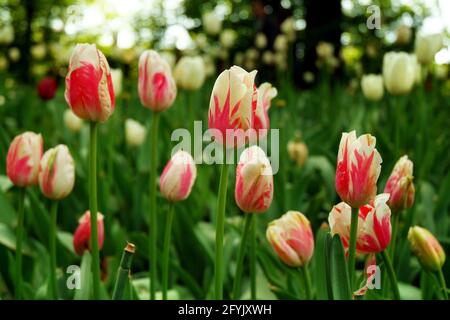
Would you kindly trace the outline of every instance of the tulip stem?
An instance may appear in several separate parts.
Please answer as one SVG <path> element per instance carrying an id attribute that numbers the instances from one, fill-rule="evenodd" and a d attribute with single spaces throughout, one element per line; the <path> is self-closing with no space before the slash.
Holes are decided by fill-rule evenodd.
<path id="1" fill-rule="evenodd" d="M 171 232 L 174 214 L 174 204 L 170 201 L 168 212 L 166 224 L 165 229 L 163 249 L 162 263 L 163 267 L 162 274 L 162 299 L 167 300 L 168 283 L 169 273 L 169 258 L 170 254 L 171 236 Z"/>
<path id="2" fill-rule="evenodd" d="M 215 247 L 216 251 L 215 262 L 215 300 L 223 300 L 223 247 L 224 231 L 225 219 L 226 197 L 227 193 L 228 173 L 227 155 L 227 151 L 224 146 L 224 163 L 222 164 L 219 188 L 217 207 L 216 232 L 216 243 Z"/>
<path id="3" fill-rule="evenodd" d="M 445 300 L 449 300 L 445 278 L 442 271 L 442 268 L 440 268 L 438 272 L 438 276 L 440 284 L 442 288 L 443 294 L 443 296 Z"/>
<path id="4" fill-rule="evenodd" d="M 355 266 L 356 246 L 357 234 L 359 209 L 357 208 L 352 208 L 351 223 L 350 237 L 349 250 L 349 255 L 348 266 L 350 281 L 350 285 L 353 290 L 354 279 L 355 273 Z"/>
<path id="5" fill-rule="evenodd" d="M 392 236 L 390 248 L 390 255 L 392 259 L 392 262 L 395 263 L 395 248 L 396 244 L 399 220 L 400 212 L 394 212 L 394 217 L 392 227 Z"/>
<path id="6" fill-rule="evenodd" d="M 49 288 L 50 298 L 54 300 L 59 298 L 58 297 L 56 279 L 56 239 L 57 219 L 58 205 L 58 201 L 52 201 L 51 208 L 50 236 L 49 240 L 50 256 L 50 277 Z"/>
<path id="7" fill-rule="evenodd" d="M 246 213 L 244 220 L 244 229 L 243 229 L 241 241 L 238 253 L 238 257 L 237 262 L 235 278 L 233 288 L 233 299 L 240 299 L 240 284 L 242 275 L 243 267 L 243 262 L 245 254 L 245 250 L 247 245 L 248 234 L 250 233 L 251 222 L 251 218 L 252 214 Z"/>
<path id="8" fill-rule="evenodd" d="M 90 141 L 89 164 L 89 198 L 91 234 L 90 245 L 91 243 L 92 257 L 93 288 L 94 300 L 100 300 L 100 263 L 98 241 L 97 209 L 97 136 L 98 126 L 97 122 L 90 122 Z"/>
<path id="9" fill-rule="evenodd" d="M 19 188 L 18 212 L 17 228 L 16 251 L 16 262 L 15 266 L 16 268 L 15 273 L 16 271 L 15 277 L 16 281 L 15 282 L 15 294 L 16 300 L 21 300 L 22 284 L 22 249 L 24 222 L 24 212 L 25 192 L 25 188 Z"/>
<path id="10" fill-rule="evenodd" d="M 302 278 L 305 290 L 306 299 L 309 300 L 313 299 L 312 298 L 311 289 L 311 282 L 307 265 L 303 265 L 305 266 L 299 268 Z"/>
<path id="11" fill-rule="evenodd" d="M 114 288 L 112 299 L 115 300 L 119 300 L 123 299 L 123 295 L 125 290 L 126 285 L 130 278 L 130 272 L 132 261 L 133 256 L 135 252 L 135 247 L 133 243 L 128 243 L 123 252 L 121 259 L 120 265 L 118 270 L 116 282 Z"/>
<path id="12" fill-rule="evenodd" d="M 157 270 L 157 225 L 156 202 L 156 184 L 157 152 L 158 132 L 159 118 L 160 116 L 158 112 L 153 112 L 151 134 L 150 138 L 151 140 L 151 150 L 149 186 L 150 200 L 149 225 L 149 250 L 150 264 L 149 275 L 150 297 L 151 300 L 155 300 L 156 296 Z"/>
<path id="13" fill-rule="evenodd" d="M 251 293 L 251 298 L 252 300 L 256 300 L 256 231 L 257 227 L 256 222 L 257 222 L 256 218 L 257 218 L 256 214 L 251 214 L 251 230 L 250 251 L 250 271 Z"/>
<path id="14" fill-rule="evenodd" d="M 388 275 L 394 295 L 394 299 L 399 300 L 400 300 L 400 295 L 397 282 L 396 276 L 390 259 L 389 256 L 386 252 L 387 251 L 382 251 L 381 254 L 382 257 L 386 266 Z"/>

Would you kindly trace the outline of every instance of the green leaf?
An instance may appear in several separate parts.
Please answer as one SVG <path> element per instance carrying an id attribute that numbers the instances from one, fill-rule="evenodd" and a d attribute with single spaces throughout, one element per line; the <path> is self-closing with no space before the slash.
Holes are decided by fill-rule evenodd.
<path id="1" fill-rule="evenodd" d="M 12 183 L 8 177 L 4 175 L 0 175 L 0 191 L 5 192 L 7 192 L 13 185 Z"/>
<path id="2" fill-rule="evenodd" d="M 63 231 L 58 231 L 57 233 L 57 237 L 60 242 L 63 246 L 65 248 L 70 252 L 74 254 L 75 254 L 74 248 L 73 245 L 73 236 L 71 233 Z"/>
<path id="3" fill-rule="evenodd" d="M 315 281 L 316 287 L 316 291 L 317 299 L 322 300 L 326 300 L 332 298 L 328 296 L 327 283 L 326 257 L 326 242 L 330 232 L 326 229 L 321 227 L 318 231 L 316 237 L 316 247 L 314 252 L 313 263 L 313 268 L 311 268 L 313 272 L 313 276 Z"/>
<path id="4" fill-rule="evenodd" d="M 398 285 L 400 293 L 402 300 L 421 300 L 422 298 L 421 290 L 418 288 L 409 284 L 401 282 L 398 282 Z"/>
<path id="5" fill-rule="evenodd" d="M 14 251 L 15 251 L 16 247 L 16 236 L 15 234 L 7 225 L 0 223 L 0 244 Z M 23 247 L 22 249 L 22 253 L 26 255 L 31 255 L 31 251 L 29 245 L 24 241 Z"/>
<path id="6" fill-rule="evenodd" d="M 330 252 L 330 274 L 333 296 L 335 300 L 348 300 L 352 298 L 352 293 L 350 289 L 350 285 L 349 278 L 345 256 L 344 248 L 340 238 L 337 234 L 332 237 Z"/>
<path id="7" fill-rule="evenodd" d="M 74 298 L 76 300 L 88 300 L 92 295 L 92 276 L 91 269 L 92 259 L 91 254 L 86 250 L 82 258 L 80 274 L 80 289 L 76 289 L 76 292 Z"/>

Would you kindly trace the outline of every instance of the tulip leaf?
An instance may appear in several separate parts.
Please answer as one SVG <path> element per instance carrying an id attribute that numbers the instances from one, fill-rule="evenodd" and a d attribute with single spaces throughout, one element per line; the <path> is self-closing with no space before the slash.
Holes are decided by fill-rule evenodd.
<path id="1" fill-rule="evenodd" d="M 87 300 L 91 297 L 92 293 L 92 278 L 91 269 L 92 259 L 91 254 L 86 250 L 82 258 L 80 274 L 80 289 L 76 289 L 76 292 L 74 298 L 76 300 Z"/>
<path id="2" fill-rule="evenodd" d="M 349 278 L 345 256 L 344 248 L 340 239 L 339 235 L 334 235 L 331 241 L 330 256 L 330 278 L 332 287 L 333 297 L 336 300 L 347 300 L 351 299 L 352 294 L 350 289 L 350 285 Z"/>
<path id="3" fill-rule="evenodd" d="M 327 285 L 327 278 L 328 274 L 326 270 L 326 243 L 329 233 L 327 229 L 321 227 L 318 231 L 316 237 L 316 247 L 314 252 L 313 263 L 313 268 L 310 269 L 313 271 L 313 278 L 315 282 L 316 286 L 317 299 L 321 300 L 325 300 L 329 299 Z"/>

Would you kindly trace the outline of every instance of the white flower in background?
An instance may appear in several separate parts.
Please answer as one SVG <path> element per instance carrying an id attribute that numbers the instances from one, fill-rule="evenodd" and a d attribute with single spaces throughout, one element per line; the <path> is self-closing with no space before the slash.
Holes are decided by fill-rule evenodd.
<path id="1" fill-rule="evenodd" d="M 235 55 L 234 60 L 234 64 L 239 66 L 243 64 L 245 56 L 243 52 L 237 52 Z"/>
<path id="2" fill-rule="evenodd" d="M 369 74 L 363 76 L 361 82 L 361 86 L 364 96 L 369 100 L 374 101 L 378 101 L 383 97 L 384 91 L 383 83 L 383 79 L 382 75 Z"/>
<path id="3" fill-rule="evenodd" d="M 279 34 L 275 39 L 274 44 L 274 48 L 276 51 L 283 52 L 287 51 L 288 47 L 288 40 L 285 34 Z"/>
<path id="4" fill-rule="evenodd" d="M 176 57 L 172 52 L 166 51 L 162 51 L 164 52 L 160 52 L 160 57 L 164 59 L 169 65 L 171 69 L 173 69 L 175 65 L 176 61 Z"/>
<path id="5" fill-rule="evenodd" d="M 112 81 L 113 83 L 114 93 L 116 97 L 121 95 L 122 89 L 122 85 L 123 73 L 121 69 L 118 68 L 114 69 L 110 69 Z"/>
<path id="6" fill-rule="evenodd" d="M 440 34 L 436 34 L 426 35 L 418 34 L 415 44 L 415 53 L 419 62 L 422 64 L 428 64 L 433 62 L 435 54 L 442 48 L 443 44 L 443 35 L 439 33 Z"/>
<path id="7" fill-rule="evenodd" d="M 229 51 L 225 49 L 221 50 L 220 49 L 218 57 L 222 60 L 228 60 L 229 56 Z"/>
<path id="8" fill-rule="evenodd" d="M 32 57 L 38 60 L 40 60 L 44 58 L 47 52 L 46 47 L 44 44 L 40 44 L 32 46 L 31 51 Z"/>
<path id="9" fill-rule="evenodd" d="M 184 56 L 179 60 L 174 69 L 173 75 L 178 86 L 179 87 L 186 90 L 197 90 L 203 85 L 206 75 L 204 60 L 200 56 L 192 57 Z"/>
<path id="10" fill-rule="evenodd" d="M 260 32 L 256 34 L 255 41 L 255 46 L 260 49 L 264 49 L 267 45 L 267 38 L 264 33 Z"/>
<path id="11" fill-rule="evenodd" d="M 237 36 L 236 32 L 234 30 L 230 29 L 224 29 L 220 35 L 220 42 L 223 47 L 228 49 L 233 47 L 235 43 Z"/>
<path id="12" fill-rule="evenodd" d="M 205 48 L 208 44 L 208 40 L 206 35 L 204 33 L 200 33 L 195 36 L 195 41 L 197 48 L 201 49 L 201 50 Z"/>
<path id="13" fill-rule="evenodd" d="M 295 22 L 294 18 L 291 16 L 290 16 L 283 21 L 281 25 L 281 31 L 286 35 L 288 40 L 291 42 L 294 40 L 296 35 Z"/>
<path id="14" fill-rule="evenodd" d="M 213 11 L 209 11 L 209 12 L 204 13 L 202 17 L 203 29 L 204 27 L 205 32 L 211 35 L 218 35 L 222 28 L 222 21 L 218 15 Z"/>
<path id="15" fill-rule="evenodd" d="M 397 43 L 402 44 L 407 44 L 410 42 L 412 34 L 411 28 L 409 26 L 405 25 L 402 25 L 398 27 L 397 32 L 397 40 L 396 38 Z"/>
<path id="16" fill-rule="evenodd" d="M 414 84 L 419 84 L 423 82 L 422 67 L 420 63 L 419 63 L 415 54 L 409 54 L 409 55 L 415 71 Z"/>
<path id="17" fill-rule="evenodd" d="M 248 48 L 245 55 L 247 59 L 254 60 L 258 59 L 259 55 L 258 49 L 257 51 L 255 48 Z"/>
<path id="18" fill-rule="evenodd" d="M 141 124 L 139 122 L 132 119 L 127 119 L 125 122 L 125 137 L 126 143 L 130 146 L 140 146 L 145 141 L 146 133 L 146 128 Z"/>
<path id="19" fill-rule="evenodd" d="M 271 65 L 273 64 L 275 59 L 273 51 L 267 50 L 263 52 L 262 59 L 263 63 L 267 65 Z"/>
<path id="20" fill-rule="evenodd" d="M 203 55 L 205 56 L 202 56 L 204 63 L 205 67 L 205 71 L 206 77 L 209 77 L 215 74 L 216 74 L 216 67 L 215 63 L 212 58 L 208 55 Z"/>
<path id="21" fill-rule="evenodd" d="M 274 58 L 275 64 L 278 69 L 283 71 L 287 69 L 287 60 L 286 53 L 284 52 L 276 52 Z"/>
<path id="22" fill-rule="evenodd" d="M 320 41 L 316 47 L 316 52 L 317 56 L 321 59 L 326 60 L 333 56 L 334 54 L 334 48 L 333 44 L 329 43 L 330 42 Z"/>
<path id="23" fill-rule="evenodd" d="M 248 70 L 252 70 L 256 69 L 256 62 L 254 60 L 250 59 L 245 59 L 244 64 L 243 64 L 245 69 Z"/>
<path id="24" fill-rule="evenodd" d="M 0 28 L 0 44 L 7 45 L 13 42 L 14 40 L 14 30 L 12 26 L 11 25 L 7 25 Z"/>
<path id="25" fill-rule="evenodd" d="M 8 60 L 2 55 L 0 55 L 0 71 L 6 70 L 8 67 Z"/>
<path id="26" fill-rule="evenodd" d="M 315 81 L 315 77 L 314 73 L 310 71 L 305 71 L 307 72 L 304 72 L 303 76 L 303 80 L 307 83 L 313 83 Z"/>
<path id="27" fill-rule="evenodd" d="M 415 58 L 407 53 L 403 52 L 386 52 L 383 58 L 383 77 L 386 89 L 390 93 L 394 95 L 400 95 L 409 93 L 414 85 L 417 70 L 416 65 Z"/>
<path id="28" fill-rule="evenodd" d="M 21 55 L 21 54 L 20 50 L 16 47 L 13 47 L 9 49 L 8 54 L 11 61 L 16 62 L 20 59 Z"/>
<path id="29" fill-rule="evenodd" d="M 76 133 L 80 131 L 82 127 L 83 123 L 83 120 L 76 116 L 71 110 L 72 109 L 67 109 L 64 113 L 63 119 L 64 121 L 65 126 L 72 132 Z"/>
<path id="30" fill-rule="evenodd" d="M 447 78 L 448 72 L 448 65 L 442 64 L 436 64 L 434 67 L 434 73 L 437 78 L 442 80 Z"/>

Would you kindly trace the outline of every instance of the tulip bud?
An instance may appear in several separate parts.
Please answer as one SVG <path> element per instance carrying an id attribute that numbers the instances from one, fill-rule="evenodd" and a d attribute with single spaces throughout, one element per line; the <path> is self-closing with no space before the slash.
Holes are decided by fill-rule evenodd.
<path id="1" fill-rule="evenodd" d="M 389 194 L 380 194 L 368 204 L 359 208 L 358 220 L 357 239 L 356 249 L 358 253 L 377 253 L 385 250 L 389 244 L 391 239 L 391 225 L 390 220 L 391 212 L 386 203 L 389 197 Z M 339 234 L 345 248 L 348 250 L 350 238 L 351 216 L 351 207 L 343 201 L 333 208 L 329 214 L 328 220 L 330 225 L 332 235 Z"/>
<path id="2" fill-rule="evenodd" d="M 410 92 L 413 86 L 415 79 L 416 72 L 415 63 L 412 57 L 408 54 L 404 52 L 388 52 L 384 55 L 383 62 L 383 75 L 384 83 L 388 92 L 394 95 L 401 95 L 406 94 Z"/>
<path id="3" fill-rule="evenodd" d="M 287 148 L 288 154 L 290 159 L 294 161 L 298 167 L 302 167 L 305 163 L 308 157 L 309 153 L 307 145 L 303 142 L 298 140 L 292 140 L 288 142 Z"/>
<path id="4" fill-rule="evenodd" d="M 253 128 L 257 130 L 264 129 L 259 133 L 261 134 L 260 139 L 267 134 L 267 131 L 270 127 L 268 112 L 269 108 L 270 108 L 272 99 L 277 96 L 277 89 L 267 82 L 261 84 L 258 88 L 258 95 L 256 107 L 254 110 L 254 119 Z"/>
<path id="5" fill-rule="evenodd" d="M 343 133 L 341 138 L 337 160 L 336 179 L 336 190 L 342 200 L 355 209 L 367 203 L 375 197 L 377 189 L 377 182 L 381 169 L 382 158 L 375 147 L 376 143 L 376 138 L 367 133 L 357 138 L 355 131 L 348 133 Z"/>
<path id="6" fill-rule="evenodd" d="M 255 46 L 260 49 L 264 49 L 267 45 L 267 38 L 264 33 L 261 33 L 261 32 L 257 34 L 255 38 Z"/>
<path id="7" fill-rule="evenodd" d="M 276 253 L 285 264 L 292 267 L 303 267 L 309 262 L 313 254 L 314 248 L 314 240 L 312 231 L 309 220 L 301 213 L 297 211 L 289 211 L 280 218 L 269 223 L 266 234 L 267 239 Z"/>
<path id="8" fill-rule="evenodd" d="M 234 66 L 222 72 L 218 77 L 213 88 L 210 101 L 208 122 L 210 129 L 217 129 L 212 131 L 212 135 L 218 143 L 226 145 L 228 148 L 233 147 L 238 147 L 245 143 L 245 131 L 253 127 L 253 111 L 256 107 L 258 94 L 254 82 L 257 70 L 255 70 L 249 73 L 237 66 Z"/>
<path id="9" fill-rule="evenodd" d="M 111 69 L 111 74 L 114 91 L 116 98 L 118 95 L 119 97 L 122 92 L 122 84 L 123 74 L 121 69 Z"/>
<path id="10" fill-rule="evenodd" d="M 242 152 L 236 171 L 236 177 L 235 196 L 236 202 L 240 209 L 247 213 L 261 213 L 267 211 L 267 210 L 271 204 L 273 196 L 273 176 L 270 162 L 261 148 L 257 146 L 251 146 Z"/>
<path id="11" fill-rule="evenodd" d="M 37 134 L 32 132 L 25 132 L 15 137 L 9 148 L 7 156 L 7 175 L 14 185 L 21 187 L 26 187 L 38 184 L 39 165 L 43 152 L 43 140 L 41 134 Z"/>
<path id="12" fill-rule="evenodd" d="M 90 244 L 91 236 L 91 230 L 90 211 L 86 211 L 83 216 L 79 220 L 79 224 L 73 235 L 73 243 L 74 249 L 77 255 L 82 256 L 85 250 L 91 250 Z M 104 229 L 103 216 L 99 211 L 97 214 L 98 242 L 98 246 L 100 251 L 103 247 L 104 237 Z"/>
<path id="13" fill-rule="evenodd" d="M 203 14 L 202 19 L 203 27 L 206 33 L 212 35 L 218 35 L 222 27 L 222 20 L 217 15 L 214 11 L 210 11 Z"/>
<path id="14" fill-rule="evenodd" d="M 69 109 L 64 112 L 64 123 L 69 130 L 75 133 L 79 132 L 81 129 L 83 124 L 83 120 L 78 117 Z"/>
<path id="15" fill-rule="evenodd" d="M 43 156 L 40 163 L 39 183 L 42 193 L 48 198 L 55 200 L 59 200 L 64 198 L 72 191 L 75 180 L 75 168 L 73 159 L 66 145 L 59 145 L 54 148 L 47 150 Z"/>
<path id="16" fill-rule="evenodd" d="M 102 52 L 96 48 L 95 44 L 78 44 L 75 48 L 70 59 L 66 81 L 65 99 L 74 113 L 80 118 L 89 121 L 97 121 L 104 122 L 110 117 L 114 110 L 115 106 L 115 97 L 110 68 L 106 59 Z"/>
<path id="17" fill-rule="evenodd" d="M 401 25 L 397 30 L 397 40 L 396 38 L 397 43 L 404 45 L 409 43 L 411 39 L 412 32 L 410 27 L 406 25 Z"/>
<path id="18" fill-rule="evenodd" d="M 362 78 L 361 82 L 361 86 L 364 96 L 369 100 L 374 101 L 378 101 L 383 97 L 384 91 L 383 83 L 383 79 L 381 75 L 370 74 L 368 75 L 364 75 Z"/>
<path id="19" fill-rule="evenodd" d="M 384 193 L 389 193 L 390 197 L 388 204 L 394 212 L 398 212 L 407 209 L 411 208 L 414 202 L 415 190 L 413 179 L 413 165 L 412 161 L 407 158 L 409 157 L 405 155 L 399 159 L 395 165 L 393 170 L 385 186 Z"/>
<path id="20" fill-rule="evenodd" d="M 179 60 L 174 69 L 174 77 L 177 85 L 181 88 L 187 90 L 197 90 L 203 85 L 206 75 L 205 69 L 205 65 L 203 60 L 200 56 L 192 57 L 184 56 Z"/>
<path id="21" fill-rule="evenodd" d="M 436 271 L 440 270 L 445 262 L 446 255 L 442 247 L 438 241 L 428 230 L 418 226 L 414 226 L 409 229 L 408 236 L 408 240 L 410 244 L 411 248 L 413 252 L 418 258 L 423 267 L 431 271 Z"/>
<path id="22" fill-rule="evenodd" d="M 142 105 L 156 112 L 162 111 L 170 107 L 173 103 L 176 97 L 177 91 L 175 81 L 172 76 L 169 64 L 163 59 L 159 55 L 156 51 L 150 50 L 146 50 L 141 55 L 139 61 L 139 75 L 138 88 L 140 100 Z"/>
<path id="23" fill-rule="evenodd" d="M 38 94 L 41 99 L 45 101 L 53 99 L 56 93 L 57 89 L 57 84 L 56 80 L 52 77 L 47 77 L 40 80 L 37 87 Z"/>
<path id="24" fill-rule="evenodd" d="M 162 173 L 160 179 L 160 189 L 163 197 L 172 202 L 175 202 L 185 200 L 189 195 L 196 178 L 196 168 L 195 163 L 191 155 L 185 151 L 180 150 L 175 153 L 167 164 Z"/>
<path id="25" fill-rule="evenodd" d="M 432 63 L 436 54 L 442 47 L 443 42 L 443 38 L 442 34 L 437 34 L 425 35 L 419 34 L 416 39 L 415 46 L 415 53 L 419 62 L 422 64 L 427 64 Z"/>
<path id="26" fill-rule="evenodd" d="M 136 121 L 132 119 L 127 119 L 125 122 L 125 136 L 127 144 L 131 146 L 140 146 L 145 141 L 146 133 L 146 129 L 143 125 Z"/>

